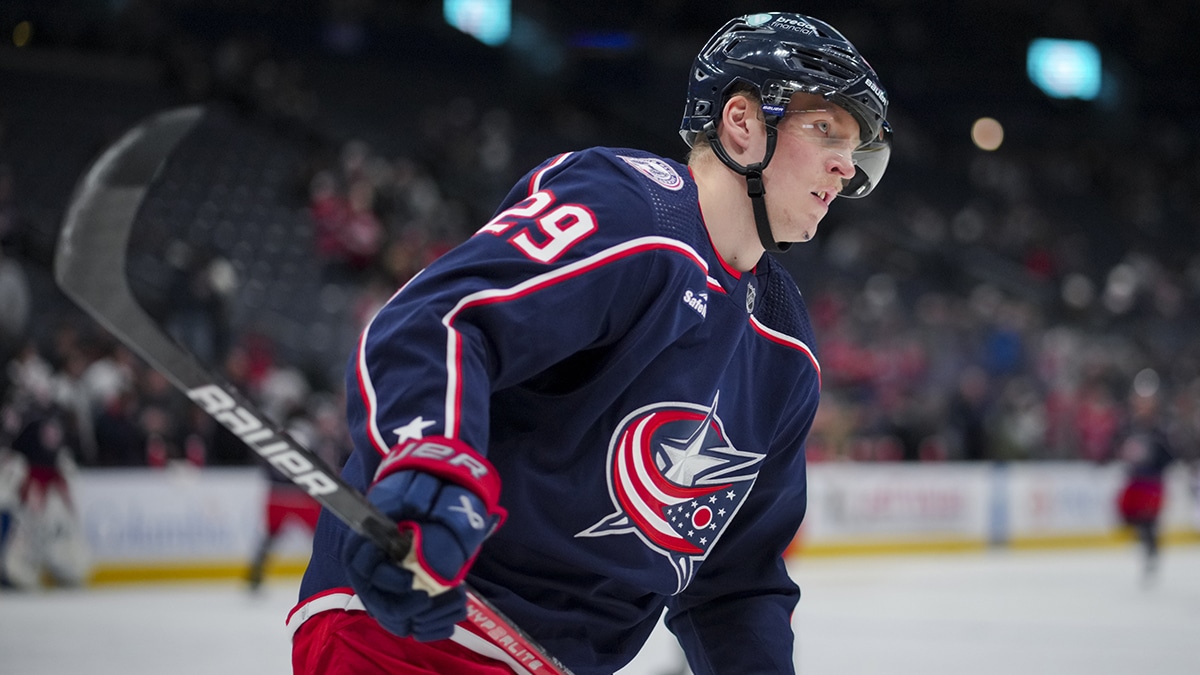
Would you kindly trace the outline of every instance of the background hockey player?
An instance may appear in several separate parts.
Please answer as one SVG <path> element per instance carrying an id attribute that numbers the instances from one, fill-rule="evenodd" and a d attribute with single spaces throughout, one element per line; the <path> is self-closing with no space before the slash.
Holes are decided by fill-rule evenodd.
<path id="1" fill-rule="evenodd" d="M 1118 508 L 1123 521 L 1135 531 L 1143 556 L 1143 580 L 1148 583 L 1155 578 L 1158 566 L 1160 543 L 1159 525 L 1165 490 L 1165 472 L 1175 458 L 1162 409 L 1162 396 L 1156 385 L 1143 391 L 1135 389 L 1129 396 L 1130 418 L 1117 449 L 1117 458 L 1126 465 L 1126 481 L 1118 496 Z"/>
<path id="2" fill-rule="evenodd" d="M 295 483 L 275 469 L 268 462 L 262 461 L 263 470 L 268 482 L 268 487 L 264 513 L 263 531 L 251 561 L 247 582 L 252 591 L 257 591 L 264 580 L 270 555 L 280 536 L 288 527 L 299 526 L 310 532 L 315 531 L 321 505 Z M 299 442 L 319 456 L 331 467 L 341 467 L 345 460 L 347 452 L 341 414 L 332 397 L 314 397 L 308 406 L 293 410 L 287 422 L 287 430 Z"/>
<path id="3" fill-rule="evenodd" d="M 40 586 L 44 577 L 56 585 L 77 586 L 85 582 L 90 572 L 90 559 L 80 516 L 72 499 L 73 485 L 77 471 L 71 449 L 65 444 L 65 413 L 45 395 L 8 400 L 0 410 L 3 421 L 0 431 L 0 517 L 0 586 L 27 590 Z"/>
<path id="4" fill-rule="evenodd" d="M 369 541 L 323 513 L 297 607 L 290 617 L 296 673 L 523 673 L 532 671 L 465 620 L 463 579 L 579 675 L 611 675 L 634 657 L 664 612 L 695 673 L 789 673 L 794 671 L 791 614 L 800 595 L 781 557 L 806 512 L 804 443 L 817 409 L 821 378 L 807 311 L 793 280 L 769 254 L 812 237 L 835 197 L 865 197 L 879 181 L 890 153 L 886 93 L 873 70 L 836 28 L 798 14 L 755 14 L 729 21 L 702 49 L 690 73 L 681 135 L 693 149 L 687 165 L 632 149 L 595 148 L 557 155 L 529 172 L 472 238 L 436 261 L 398 292 L 366 328 L 348 367 L 348 419 L 355 446 L 343 476 L 415 538 L 416 558 L 401 568 Z"/>

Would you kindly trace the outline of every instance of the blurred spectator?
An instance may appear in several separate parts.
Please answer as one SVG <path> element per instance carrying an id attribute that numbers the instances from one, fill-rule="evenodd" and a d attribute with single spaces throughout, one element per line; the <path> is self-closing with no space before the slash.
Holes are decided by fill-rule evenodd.
<path id="1" fill-rule="evenodd" d="M 1079 444 L 1078 453 L 1081 458 L 1095 462 L 1101 462 L 1110 457 L 1119 428 L 1121 418 L 1120 411 L 1107 383 L 1099 381 L 1086 382 L 1080 393 L 1075 414 L 1075 434 Z"/>
<path id="2" fill-rule="evenodd" d="M 91 397 L 84 379 L 85 372 L 91 363 L 91 359 L 81 346 L 72 346 L 63 356 L 65 360 L 60 370 L 56 371 L 52 385 L 53 404 L 62 410 L 63 432 L 67 439 L 67 443 L 77 448 L 79 460 L 86 465 L 95 463 L 97 452 L 94 428 L 94 416 Z"/>
<path id="3" fill-rule="evenodd" d="M 183 242 L 173 241 L 169 247 L 166 258 L 173 272 L 167 295 L 167 312 L 163 322 L 168 332 L 190 350 L 201 362 L 210 364 L 219 362 L 228 348 L 230 339 L 228 333 L 229 296 L 236 284 L 228 264 L 220 257 L 198 252 Z"/>
<path id="4" fill-rule="evenodd" d="M 26 341 L 19 353 L 7 362 L 5 374 L 9 384 L 8 392 L 3 401 L 22 405 L 32 400 L 50 401 L 53 396 L 55 375 L 53 367 L 48 360 L 43 357 L 34 341 Z"/>
<path id="5" fill-rule="evenodd" d="M 242 440 L 222 425 L 214 423 L 207 423 L 206 464 L 214 466 L 229 466 L 248 465 L 253 463 L 253 455 Z M 224 361 L 222 371 L 225 381 L 248 396 L 254 396 L 250 371 L 251 363 L 247 349 L 240 345 L 236 345 L 229 350 Z"/>
<path id="6" fill-rule="evenodd" d="M 356 273 L 360 273 L 370 267 L 375 261 L 384 244 L 384 229 L 375 211 L 375 186 L 368 180 L 362 177 L 353 179 L 348 188 L 347 209 L 346 216 L 339 229 L 340 254 L 343 260 Z"/>
<path id="7" fill-rule="evenodd" d="M 336 263 L 341 254 L 340 225 L 345 218 L 348 206 L 338 187 L 337 178 L 331 169 L 321 169 L 314 174 L 309 183 L 308 209 L 315 228 L 314 237 L 317 255 L 324 261 Z"/>
<path id="8" fill-rule="evenodd" d="M 326 280 L 336 282 L 353 282 L 374 263 L 384 244 L 384 229 L 374 211 L 374 189 L 369 182 L 360 178 L 351 183 L 348 194 L 342 195 L 333 176 L 327 171 L 320 171 L 312 180 L 310 211 L 314 222 L 317 251 L 323 261 Z"/>
<path id="9" fill-rule="evenodd" d="M 263 412 L 272 420 L 281 424 L 291 416 L 294 411 L 303 409 L 308 398 L 312 393 L 310 385 L 303 373 L 298 368 L 273 362 L 261 380 L 257 390 L 257 398 Z"/>
<path id="10" fill-rule="evenodd" d="M 957 388 L 951 400 L 947 414 L 946 426 L 951 438 L 952 457 L 970 461 L 990 460 L 995 458 L 990 447 L 987 425 L 987 413 L 989 385 L 988 376 L 982 368 L 972 366 L 967 368 L 961 373 Z"/>
<path id="11" fill-rule="evenodd" d="M 137 428 L 143 447 L 138 453 L 140 457 L 135 463 L 161 467 L 173 459 L 180 459 L 193 435 L 199 435 L 194 422 L 197 408 L 178 392 L 162 374 L 144 366 L 138 374 L 136 392 L 136 405 L 127 411 Z M 190 458 L 199 465 L 204 463 L 202 458 Z M 123 410 L 119 407 L 114 413 Z"/>
<path id="12" fill-rule="evenodd" d="M 138 421 L 139 400 L 134 390 L 130 388 L 119 392 L 107 402 L 104 408 L 97 417 L 95 425 L 98 452 L 95 463 L 99 466 L 143 466 L 148 463 L 146 430 Z"/>

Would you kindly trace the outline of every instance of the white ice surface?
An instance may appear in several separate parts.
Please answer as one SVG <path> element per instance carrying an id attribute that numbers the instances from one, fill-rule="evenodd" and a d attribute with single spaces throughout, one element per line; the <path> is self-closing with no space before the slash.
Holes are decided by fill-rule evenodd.
<path id="1" fill-rule="evenodd" d="M 795 616 L 798 672 L 804 675 L 848 674 L 917 675 L 1057 675 L 1200 675 L 1200 546 L 1166 548 L 1157 582 L 1143 585 L 1135 549 L 968 554 L 851 559 L 830 558 L 799 561 L 793 569 L 804 594 Z M 296 581 L 271 582 L 257 597 L 230 583 L 111 586 L 72 591 L 51 590 L 30 594 L 0 592 L 0 675 L 83 673 L 90 675 L 289 674 L 289 638 L 282 621 L 294 601 Z M 685 672 L 671 637 L 660 627 L 639 657 L 619 675 L 665 675 Z"/>

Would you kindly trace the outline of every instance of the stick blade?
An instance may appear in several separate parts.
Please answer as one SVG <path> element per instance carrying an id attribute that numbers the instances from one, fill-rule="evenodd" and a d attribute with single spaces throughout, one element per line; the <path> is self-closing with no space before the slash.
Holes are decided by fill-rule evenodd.
<path id="1" fill-rule="evenodd" d="M 202 106 L 189 106 L 159 113 L 145 120 L 127 132 L 92 164 L 77 185 L 61 229 L 54 264 L 55 281 L 74 300 L 104 292 L 113 292 L 118 289 L 97 289 L 92 286 L 98 280 L 112 275 L 95 274 L 95 266 L 123 264 L 130 229 L 149 185 L 153 182 L 173 149 L 197 124 L 204 114 Z"/>

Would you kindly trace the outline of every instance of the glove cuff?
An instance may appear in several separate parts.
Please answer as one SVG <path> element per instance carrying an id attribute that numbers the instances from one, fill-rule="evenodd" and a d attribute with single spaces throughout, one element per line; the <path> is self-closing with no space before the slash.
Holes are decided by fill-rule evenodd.
<path id="1" fill-rule="evenodd" d="M 393 447 L 382 460 L 374 476 L 373 484 L 396 472 L 408 470 L 418 470 L 434 475 L 445 481 L 461 485 L 479 497 L 490 515 L 504 517 L 507 513 L 499 504 L 501 481 L 498 473 L 487 459 L 461 440 L 442 437 L 426 437 Z"/>

